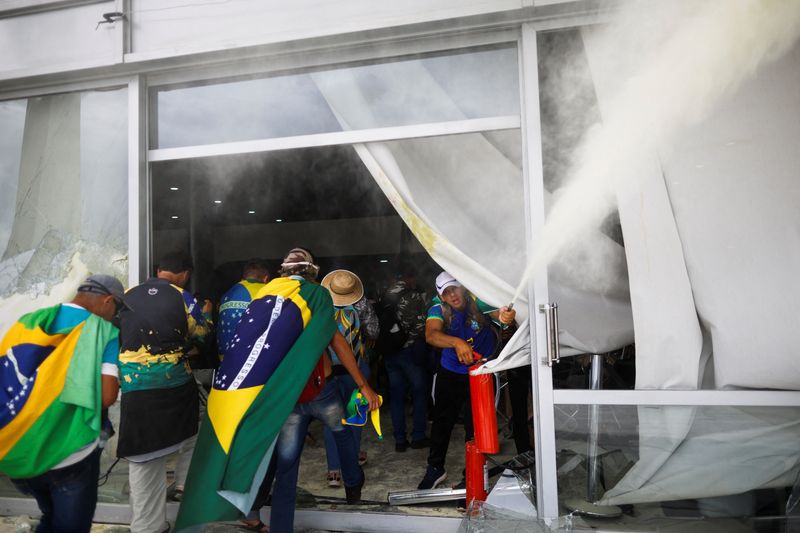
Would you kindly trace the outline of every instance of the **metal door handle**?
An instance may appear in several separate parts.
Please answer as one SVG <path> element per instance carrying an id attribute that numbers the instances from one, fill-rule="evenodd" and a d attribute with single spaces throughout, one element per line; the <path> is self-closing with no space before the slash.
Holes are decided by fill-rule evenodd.
<path id="1" fill-rule="evenodd" d="M 558 314 L 558 303 L 540 304 L 540 311 L 545 313 L 547 336 L 547 365 L 551 367 L 556 363 L 560 361 L 560 352 Z"/>

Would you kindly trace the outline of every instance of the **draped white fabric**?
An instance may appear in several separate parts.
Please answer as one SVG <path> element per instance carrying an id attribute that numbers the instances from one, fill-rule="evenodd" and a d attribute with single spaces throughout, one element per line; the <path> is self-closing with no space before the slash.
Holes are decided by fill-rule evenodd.
<path id="1" fill-rule="evenodd" d="M 744 83 L 733 95 L 726 95 L 701 122 L 682 129 L 670 146 L 657 147 L 650 160 L 638 169 L 637 178 L 618 192 L 620 216 L 626 245 L 637 342 L 637 388 L 697 388 L 704 375 L 703 334 L 713 354 L 714 372 L 712 383 L 718 388 L 740 387 L 800 390 L 800 358 L 796 357 L 800 340 L 800 285 L 795 281 L 800 264 L 800 233 L 798 229 L 800 194 L 797 178 L 800 98 L 800 47 L 796 46 L 779 61 L 762 65 L 754 78 Z M 625 78 L 605 49 L 600 31 L 584 30 L 583 35 L 601 112 L 614 114 L 608 107 L 619 103 L 618 81 Z"/>
<path id="2" fill-rule="evenodd" d="M 800 470 L 800 457 L 796 444 L 800 438 L 800 421 L 797 408 L 677 407 L 639 407 L 640 436 L 646 436 L 639 443 L 639 459 L 620 482 L 606 492 L 600 501 L 604 506 L 634 503 L 706 498 L 742 494 L 757 488 L 774 488 L 792 486 Z"/>
<path id="3" fill-rule="evenodd" d="M 510 303 L 522 276 L 526 262 L 524 191 L 522 179 L 519 130 L 512 130 L 355 145 L 357 153 L 410 229 L 437 263 L 490 305 L 500 306 Z M 624 250 L 600 232 L 591 249 L 574 249 L 571 256 L 555 266 L 550 288 L 552 298 L 562 307 L 561 332 L 564 354 L 608 351 L 632 342 L 632 328 L 625 276 Z M 400 111 L 390 102 L 369 98 L 370 79 L 352 71 L 316 74 L 313 78 L 339 120 L 349 128 L 365 127 Z M 422 64 L 415 63 L 393 64 L 392 79 L 401 94 L 405 83 L 424 88 L 430 104 L 445 110 L 450 120 L 465 119 L 457 95 L 445 90 Z M 487 365 L 487 371 L 497 371 L 530 363 L 527 299 L 524 294 L 515 304 L 522 326 L 497 360 Z M 609 274 L 604 268 L 599 290 L 586 285 L 581 274 L 581 262 L 598 260 L 614 265 Z"/>
<path id="4" fill-rule="evenodd" d="M 800 123 L 797 119 L 800 108 L 800 46 L 796 46 L 779 61 L 762 65 L 753 78 L 725 97 L 702 122 L 682 130 L 677 143 L 656 153 L 639 169 L 639 179 L 617 194 L 629 268 L 637 348 L 637 388 L 677 389 L 716 388 L 800 389 L 800 327 L 800 286 L 796 279 L 800 266 L 800 186 L 798 182 Z M 619 504 L 736 495 L 759 488 L 790 486 L 797 475 L 800 456 L 796 444 L 800 438 L 797 408 L 703 408 L 704 416 L 697 418 L 695 408 L 665 408 L 655 416 L 650 408 L 640 407 L 639 460 L 602 498 L 601 504 Z M 616 72 L 600 52 L 597 32 L 584 31 L 584 38 L 601 111 L 613 96 Z"/>

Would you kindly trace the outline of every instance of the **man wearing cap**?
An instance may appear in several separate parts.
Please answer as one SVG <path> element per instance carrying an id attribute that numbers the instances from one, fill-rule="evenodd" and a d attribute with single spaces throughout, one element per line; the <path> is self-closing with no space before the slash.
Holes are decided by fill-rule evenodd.
<path id="1" fill-rule="evenodd" d="M 278 438 L 275 452 L 277 456 L 276 475 L 273 491 L 270 531 L 274 533 L 289 533 L 293 531 L 293 523 L 299 462 L 309 423 L 315 417 L 332 430 L 341 464 L 342 474 L 348 503 L 354 503 L 360 500 L 361 489 L 365 480 L 363 472 L 358 463 L 358 455 L 352 435 L 342 426 L 341 420 L 346 415 L 335 384 L 328 379 L 331 374 L 330 361 L 323 353 L 325 384 L 313 399 L 302 403 L 298 402 L 283 425 Z M 330 343 L 339 360 L 369 403 L 370 410 L 378 409 L 380 401 L 358 368 L 351 346 L 340 332 L 336 330 Z M 295 279 L 304 284 L 312 284 L 317 277 L 318 269 L 310 252 L 301 248 L 295 248 L 288 253 L 282 264 L 281 276 Z M 355 287 L 342 289 L 346 292 L 359 291 Z M 334 308 L 330 306 L 330 317 L 334 317 Z M 268 289 L 268 284 L 262 293 Z"/>
<path id="2" fill-rule="evenodd" d="M 475 353 L 485 357 L 493 356 L 497 339 L 485 314 L 505 325 L 513 323 L 516 312 L 506 308 L 494 309 L 472 295 L 449 273 L 443 271 L 436 279 L 436 287 L 440 301 L 430 308 L 426 322 L 426 340 L 428 344 L 442 349 L 441 368 L 437 374 L 434 391 L 434 414 L 431 432 L 431 443 L 426 473 L 418 489 L 433 489 L 446 479 L 445 462 L 450 436 L 461 411 L 465 409 L 464 419 L 466 442 L 473 439 L 473 429 L 468 374 L 469 367 L 474 361 Z"/>
<path id="3" fill-rule="evenodd" d="M 34 497 L 42 514 L 37 531 L 63 531 L 86 532 L 90 530 L 96 504 L 100 456 L 101 411 L 115 402 L 119 390 L 117 360 L 119 348 L 118 330 L 111 322 L 123 304 L 123 286 L 115 277 L 98 274 L 88 277 L 79 287 L 76 295 L 71 302 L 41 309 L 25 315 L 7 332 L 0 346 L 0 472 L 8 475 L 19 490 Z"/>
<path id="4" fill-rule="evenodd" d="M 241 318 L 248 305 L 269 280 L 269 271 L 263 260 L 251 259 L 243 266 L 242 279 L 230 288 L 222 297 L 220 301 L 217 332 L 217 344 L 220 361 L 222 359 L 230 341 Z"/>
<path id="5" fill-rule="evenodd" d="M 119 365 L 122 391 L 120 427 L 117 454 L 129 462 L 130 501 L 132 510 L 131 533 L 159 533 L 169 529 L 166 518 L 166 458 L 171 452 L 191 450 L 198 430 L 198 392 L 185 354 L 191 344 L 204 342 L 211 328 L 211 303 L 206 301 L 202 309 L 195 298 L 186 289 L 192 266 L 190 258 L 180 252 L 170 252 L 159 261 L 157 276 L 126 292 L 126 301 L 132 308 L 121 312 Z M 190 458 L 191 453 L 186 453 L 181 459 Z"/>
<path id="6" fill-rule="evenodd" d="M 356 358 L 359 370 L 365 379 L 369 379 L 369 367 L 366 360 L 361 317 L 355 307 L 356 303 L 363 300 L 364 293 L 363 284 L 358 276 L 348 270 L 335 270 L 326 275 L 320 284 L 330 292 L 334 307 L 334 318 L 341 334 L 347 342 Z M 353 390 L 357 388 L 356 382 L 343 365 L 334 349 L 329 347 L 328 351 L 332 364 L 331 381 L 334 383 L 343 406 L 349 402 Z M 341 486 L 341 465 L 332 429 L 325 426 L 324 437 L 328 468 L 326 480 L 329 487 L 336 488 Z M 356 426 L 347 426 L 344 430 L 352 433 L 360 465 L 366 464 L 366 453 L 360 450 L 362 427 Z"/>

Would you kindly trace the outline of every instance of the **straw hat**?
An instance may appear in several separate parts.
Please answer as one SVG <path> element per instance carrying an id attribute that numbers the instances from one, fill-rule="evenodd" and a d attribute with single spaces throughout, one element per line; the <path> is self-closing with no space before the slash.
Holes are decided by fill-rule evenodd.
<path id="1" fill-rule="evenodd" d="M 341 307 L 354 304 L 362 298 L 364 294 L 363 284 L 356 274 L 346 270 L 341 269 L 332 271 L 325 276 L 320 284 L 330 291 L 334 306 Z"/>

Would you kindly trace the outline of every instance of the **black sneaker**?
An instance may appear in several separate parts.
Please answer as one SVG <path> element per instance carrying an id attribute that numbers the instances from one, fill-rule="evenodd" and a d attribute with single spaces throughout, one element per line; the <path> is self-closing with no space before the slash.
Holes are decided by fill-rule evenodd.
<path id="1" fill-rule="evenodd" d="M 457 490 L 466 488 L 466 482 L 465 478 L 461 478 L 463 479 L 457 484 L 452 487 L 452 489 Z"/>
<path id="2" fill-rule="evenodd" d="M 418 490 L 434 489 L 448 477 L 444 468 L 428 465 L 425 476 L 418 486 Z"/>
<path id="3" fill-rule="evenodd" d="M 404 442 L 396 442 L 395 446 L 395 450 L 397 453 L 401 453 L 406 452 L 406 451 L 408 447 L 408 442 L 406 441 L 402 441 Z"/>
<path id="4" fill-rule="evenodd" d="M 418 440 L 416 440 L 411 442 L 410 447 L 413 449 L 418 449 L 429 448 L 431 443 L 430 444 L 430 439 L 426 437 L 423 438 Z"/>
<path id="5" fill-rule="evenodd" d="M 362 468 L 362 473 L 361 482 L 357 486 L 349 487 L 345 486 L 346 503 L 351 505 L 359 503 L 361 499 L 361 495 L 362 489 L 365 483 L 365 476 Z"/>

